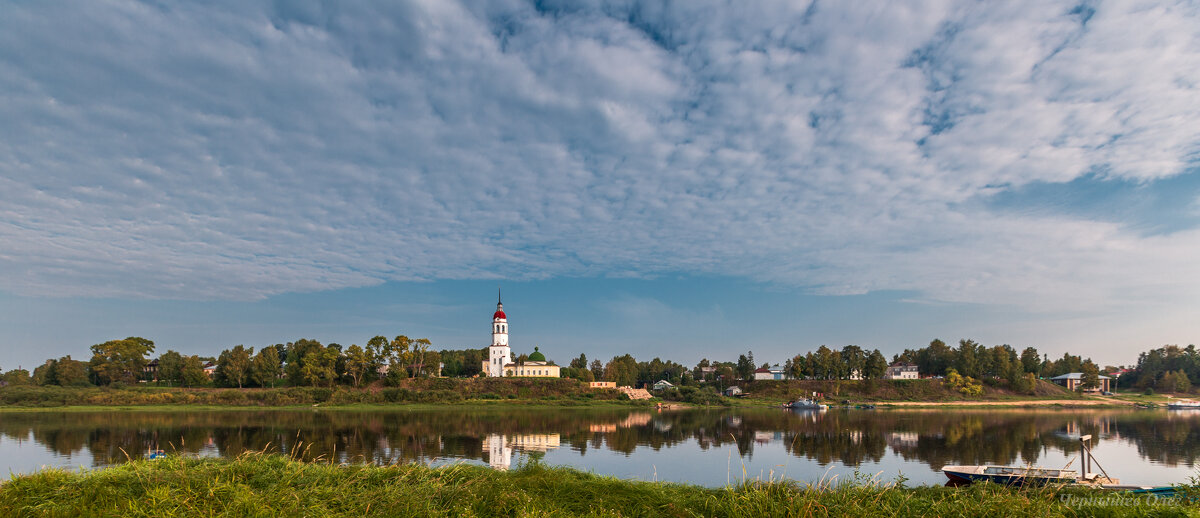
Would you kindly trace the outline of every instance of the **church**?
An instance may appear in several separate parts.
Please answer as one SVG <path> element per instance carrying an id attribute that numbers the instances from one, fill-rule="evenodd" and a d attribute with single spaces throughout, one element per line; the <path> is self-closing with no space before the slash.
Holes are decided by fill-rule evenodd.
<path id="1" fill-rule="evenodd" d="M 482 373 L 489 377 L 560 377 L 560 366 L 550 365 L 543 354 L 535 346 L 535 351 L 529 355 L 528 360 L 520 364 L 513 362 L 511 349 L 508 342 L 508 324 L 501 300 L 498 294 L 497 308 L 493 315 L 492 328 L 492 343 L 488 349 L 488 359 L 482 363 Z"/>

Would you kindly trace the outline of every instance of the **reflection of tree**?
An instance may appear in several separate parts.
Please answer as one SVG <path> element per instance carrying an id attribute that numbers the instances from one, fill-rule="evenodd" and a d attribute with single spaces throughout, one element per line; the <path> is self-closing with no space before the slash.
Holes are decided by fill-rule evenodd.
<path id="1" fill-rule="evenodd" d="M 660 449 L 691 441 L 704 450 L 732 447 L 742 456 L 752 456 L 757 444 L 780 442 L 789 454 L 823 464 L 836 462 L 854 466 L 883 459 L 890 450 L 906 460 L 918 461 L 937 469 L 948 464 L 1036 464 L 1044 448 L 1075 453 L 1079 434 L 1092 434 L 1101 441 L 1117 439 L 1134 443 L 1142 456 L 1160 463 L 1193 465 L 1200 453 L 1200 415 L 1124 411 L 958 410 L 952 412 L 928 410 L 795 412 L 776 410 L 701 410 L 659 413 L 613 409 L 500 409 L 451 409 L 427 411 L 367 411 L 333 410 L 309 411 L 93 412 L 6 414 L 0 422 L 0 434 L 20 440 L 30 437 L 58 455 L 72 455 L 86 449 L 98 465 L 124 461 L 127 455 L 137 458 L 151 446 L 178 452 L 235 456 L 247 451 L 279 452 L 307 459 L 388 463 L 453 458 L 484 459 L 487 435 L 557 434 L 563 447 L 584 455 L 590 450 L 609 450 L 630 455 L 640 448 Z"/>

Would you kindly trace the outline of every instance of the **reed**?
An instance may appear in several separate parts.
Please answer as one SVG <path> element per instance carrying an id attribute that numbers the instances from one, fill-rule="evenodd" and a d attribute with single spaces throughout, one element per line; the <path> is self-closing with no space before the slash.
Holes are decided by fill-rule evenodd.
<path id="1" fill-rule="evenodd" d="M 284 456 L 250 452 L 235 459 L 202 459 L 173 456 L 157 460 L 135 460 L 112 468 L 75 472 L 53 469 L 15 477 L 0 486 L 0 516 L 410 516 L 994 516 L 1186 516 L 1195 509 L 1139 503 L 1118 507 L 1081 507 L 1063 502 L 1061 489 L 1045 488 L 1025 490 L 982 484 L 965 488 L 917 487 L 861 476 L 842 481 L 829 480 L 810 485 L 781 480 L 749 480 L 722 488 L 707 488 L 693 485 L 622 480 L 533 462 L 506 473 L 467 463 L 435 468 L 417 464 L 383 466 L 296 461 Z"/>

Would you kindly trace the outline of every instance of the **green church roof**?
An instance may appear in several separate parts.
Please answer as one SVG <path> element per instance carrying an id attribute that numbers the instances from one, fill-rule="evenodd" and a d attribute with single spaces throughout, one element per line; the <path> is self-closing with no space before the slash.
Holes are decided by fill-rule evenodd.
<path id="1" fill-rule="evenodd" d="M 544 362 L 546 359 L 544 355 L 538 351 L 538 347 L 535 347 L 535 352 L 529 355 L 528 361 L 540 361 Z"/>

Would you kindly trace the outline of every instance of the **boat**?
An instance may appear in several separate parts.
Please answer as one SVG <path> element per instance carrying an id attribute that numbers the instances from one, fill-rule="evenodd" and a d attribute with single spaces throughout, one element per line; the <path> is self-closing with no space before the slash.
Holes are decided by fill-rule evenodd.
<path id="1" fill-rule="evenodd" d="M 978 466 L 947 466 L 943 468 L 943 472 L 950 480 L 960 482 L 989 481 L 1004 485 L 1022 485 L 1026 484 L 1037 485 L 1049 483 L 1075 483 L 1080 476 L 1076 470 L 984 465 Z"/>
<path id="2" fill-rule="evenodd" d="M 1168 409 L 1200 409 L 1200 401 L 1188 400 L 1179 400 L 1177 401 L 1172 401 L 1167 404 Z"/>
<path id="3" fill-rule="evenodd" d="M 785 408 L 812 410 L 821 410 L 828 409 L 828 405 L 822 404 L 815 400 L 804 398 L 784 404 Z"/>

